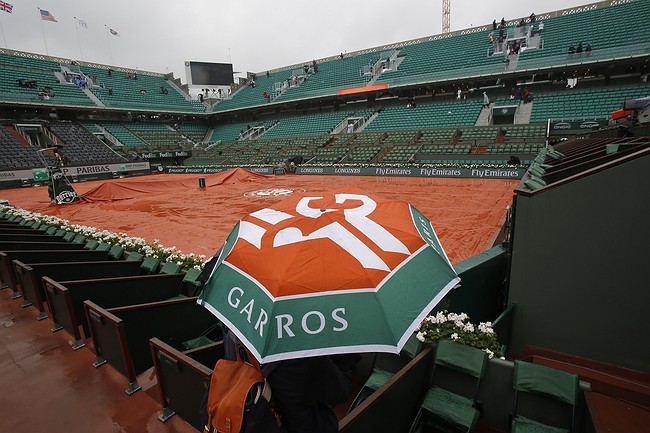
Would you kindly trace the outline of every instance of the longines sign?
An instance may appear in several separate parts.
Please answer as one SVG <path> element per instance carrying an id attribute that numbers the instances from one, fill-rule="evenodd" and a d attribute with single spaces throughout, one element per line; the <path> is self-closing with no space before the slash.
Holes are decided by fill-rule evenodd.
<path id="1" fill-rule="evenodd" d="M 523 168 L 490 168 L 486 167 L 468 168 L 421 168 L 415 167 L 401 168 L 379 167 L 332 167 L 298 166 L 295 174 L 310 175 L 337 175 L 360 176 L 379 176 L 386 177 L 390 176 L 409 177 L 434 177 L 457 178 L 478 178 L 501 179 L 521 179 L 527 170 Z M 217 173 L 231 169 L 220 167 L 168 167 L 167 172 L 173 174 L 208 174 Z M 273 174 L 272 167 L 246 168 L 251 171 L 263 174 Z"/>

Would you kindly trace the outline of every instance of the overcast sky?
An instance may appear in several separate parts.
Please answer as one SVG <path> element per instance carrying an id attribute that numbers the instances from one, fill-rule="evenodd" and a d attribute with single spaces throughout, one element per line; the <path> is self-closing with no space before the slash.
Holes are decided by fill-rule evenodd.
<path id="1" fill-rule="evenodd" d="M 162 0 L 115 0 L 109 1 L 85 0 L 10 0 L 14 10 L 11 14 L 0 11 L 1 36 L 0 45 L 12 49 L 63 57 L 157 72 L 172 72 L 185 83 L 184 60 L 233 63 L 235 71 L 258 72 L 338 54 L 441 33 L 441 1 L 409 0 L 394 1 L 378 0 L 328 0 L 324 1 L 252 0 L 245 1 L 193 0 L 174 1 Z M 487 1 L 467 0 L 451 0 L 451 31 L 492 23 L 492 19 L 510 19 L 593 3 L 588 1 L 568 0 L 547 0 L 539 3 L 531 10 L 531 2 L 504 0 Z M 41 21 L 39 7 L 50 12 L 57 22 Z M 85 21 L 87 28 L 78 28 L 74 17 Z M 120 36 L 109 35 L 108 28 L 114 29 Z"/>

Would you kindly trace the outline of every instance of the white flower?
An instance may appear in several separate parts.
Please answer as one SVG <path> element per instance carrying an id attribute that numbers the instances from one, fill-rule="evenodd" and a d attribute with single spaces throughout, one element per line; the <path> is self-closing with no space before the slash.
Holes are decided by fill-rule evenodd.
<path id="1" fill-rule="evenodd" d="M 463 329 L 467 332 L 474 332 L 474 325 L 472 323 L 468 323 L 464 325 Z"/>
<path id="2" fill-rule="evenodd" d="M 488 358 L 491 359 L 494 357 L 494 352 L 493 352 L 490 350 L 486 348 L 482 350 L 484 351 L 488 354 Z"/>
<path id="3" fill-rule="evenodd" d="M 480 331 L 486 334 L 492 334 L 495 332 L 494 331 L 491 326 L 491 322 L 481 322 L 478 327 Z"/>
<path id="4" fill-rule="evenodd" d="M 454 334 L 451 334 L 450 338 L 453 340 L 458 340 L 460 338 L 458 334 L 456 333 L 452 333 Z"/>
<path id="5" fill-rule="evenodd" d="M 416 335 L 416 337 L 419 341 L 423 342 L 425 341 L 425 337 L 423 333 L 422 332 L 418 332 Z"/>

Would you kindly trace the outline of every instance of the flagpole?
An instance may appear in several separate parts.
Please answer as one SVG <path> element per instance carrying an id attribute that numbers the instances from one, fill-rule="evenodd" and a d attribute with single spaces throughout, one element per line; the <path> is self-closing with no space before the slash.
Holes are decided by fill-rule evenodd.
<path id="1" fill-rule="evenodd" d="M 106 30 L 107 42 L 109 51 L 110 61 L 112 65 L 113 63 L 113 59 L 110 41 L 110 38 L 109 29 L 107 25 L 105 25 Z"/>
<path id="2" fill-rule="evenodd" d="M 2 31 L 3 41 L 4 39 L 4 44 L 5 48 L 8 48 L 5 34 L 4 29 L 2 24 L 2 20 L 0 20 L 0 30 Z"/>
<path id="3" fill-rule="evenodd" d="M 43 22 L 42 16 L 40 13 L 41 9 L 37 7 L 37 8 L 39 11 L 40 24 L 44 41 L 46 52 L 46 53 L 49 57 L 49 52 L 46 40 L 44 29 L 42 22 Z"/>
<path id="4" fill-rule="evenodd" d="M 79 30 L 79 20 L 76 18 L 78 17 L 73 17 L 75 20 L 75 24 L 76 32 L 78 40 L 81 58 L 81 60 L 84 60 L 83 55 L 82 47 L 80 39 Z"/>

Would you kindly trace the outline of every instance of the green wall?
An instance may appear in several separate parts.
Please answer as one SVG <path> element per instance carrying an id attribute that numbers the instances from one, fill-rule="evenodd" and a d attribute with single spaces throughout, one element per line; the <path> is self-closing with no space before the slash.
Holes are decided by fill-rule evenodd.
<path id="1" fill-rule="evenodd" d="M 516 195 L 511 275 L 508 304 L 517 304 L 514 316 L 511 346 L 514 353 L 520 353 L 526 345 L 534 345 L 650 373 L 650 340 L 648 336 L 650 317 L 650 204 L 648 176 L 650 172 L 650 155 L 646 152 L 645 156 L 577 178 L 567 183 L 543 189 L 529 196 L 520 193 Z"/>

